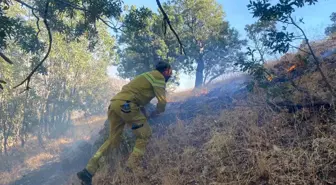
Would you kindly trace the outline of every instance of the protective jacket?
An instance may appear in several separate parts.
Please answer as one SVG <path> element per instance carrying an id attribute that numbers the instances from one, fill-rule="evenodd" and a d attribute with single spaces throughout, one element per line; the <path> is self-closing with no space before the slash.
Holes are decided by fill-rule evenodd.
<path id="1" fill-rule="evenodd" d="M 144 106 L 150 102 L 155 96 L 158 100 L 157 109 L 157 113 L 161 113 L 165 111 L 166 103 L 166 84 L 164 76 L 157 70 L 152 70 L 154 71 L 144 73 L 138 76 L 134 79 L 130 81 L 127 85 L 123 86 L 122 90 L 111 99 L 113 100 L 123 100 L 132 102 L 140 106 Z"/>
<path id="2" fill-rule="evenodd" d="M 165 112 L 166 100 L 165 88 L 166 84 L 164 76 L 159 71 L 155 70 L 150 72 L 144 73 L 138 76 L 122 88 L 120 92 L 112 98 L 111 103 L 108 109 L 108 119 L 110 123 L 110 132 L 109 137 L 89 161 L 85 169 L 93 176 L 99 168 L 99 160 L 107 150 L 109 147 L 114 148 L 118 147 L 122 139 L 122 133 L 126 124 L 132 126 L 132 130 L 136 137 L 135 145 L 131 154 L 128 159 L 127 164 L 128 167 L 134 170 L 140 166 L 140 162 L 145 152 L 147 144 L 152 133 L 151 129 L 144 114 L 141 111 L 139 107 L 144 106 L 150 102 L 156 96 L 158 100 L 157 109 L 157 113 Z M 130 111 L 123 111 L 123 107 L 127 102 L 124 101 L 129 101 Z"/>

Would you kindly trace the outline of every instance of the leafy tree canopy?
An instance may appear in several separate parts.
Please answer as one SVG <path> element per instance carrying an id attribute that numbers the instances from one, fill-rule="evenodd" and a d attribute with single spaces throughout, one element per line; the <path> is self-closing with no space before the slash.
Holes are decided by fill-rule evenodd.
<path id="1" fill-rule="evenodd" d="M 11 44 L 18 44 L 23 51 L 32 53 L 36 55 L 35 59 L 36 66 L 20 85 L 27 81 L 27 90 L 29 87 L 29 83 L 32 75 L 43 67 L 43 62 L 47 59 L 52 47 L 52 33 L 57 32 L 65 35 L 65 39 L 69 41 L 75 40 L 81 36 L 88 38 L 89 43 L 88 47 L 92 52 L 98 42 L 97 22 L 101 22 L 111 28 L 116 29 L 113 25 L 112 21 L 118 19 L 122 12 L 122 0 L 99 0 L 95 1 L 87 0 L 43 0 L 39 1 L 27 0 L 12 0 L 14 1 L 5 0 L 0 2 L 0 20 L 2 24 L 0 26 L 0 57 L 6 62 L 13 65 L 12 57 L 6 53 L 6 49 L 10 41 L 15 41 Z M 27 14 L 23 15 L 14 13 L 12 7 L 16 7 L 20 5 Z M 39 38 L 40 34 L 48 33 L 49 37 L 48 39 L 43 39 Z M 44 57 L 40 57 L 42 54 L 45 49 Z"/>
<path id="2" fill-rule="evenodd" d="M 328 26 L 325 31 L 325 34 L 328 35 L 334 35 L 332 34 L 336 33 L 336 12 L 333 12 L 330 17 L 331 22 L 332 20 L 332 25 Z"/>

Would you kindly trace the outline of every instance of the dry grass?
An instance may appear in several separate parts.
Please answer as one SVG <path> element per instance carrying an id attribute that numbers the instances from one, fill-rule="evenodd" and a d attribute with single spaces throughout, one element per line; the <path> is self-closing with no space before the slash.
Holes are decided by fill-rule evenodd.
<path id="1" fill-rule="evenodd" d="M 335 121 L 329 118 L 335 118 L 335 110 L 322 110 L 318 112 L 311 112 L 308 120 L 301 111 L 293 114 L 283 112 L 278 113 L 259 108 L 246 106 L 225 111 L 218 117 L 201 117 L 189 122 L 178 122 L 167 129 L 163 135 L 154 135 L 147 152 L 144 161 L 145 172 L 132 174 L 124 171 L 122 167 L 115 169 L 104 169 L 97 174 L 94 179 L 95 184 L 148 184 L 160 184 L 164 185 L 187 184 L 245 184 L 249 185 L 256 184 L 336 184 L 336 138 Z"/>
<path id="2" fill-rule="evenodd" d="M 24 175 L 43 166 L 44 164 L 58 160 L 59 157 L 64 148 L 79 140 L 89 140 L 92 133 L 97 132 L 104 122 L 106 118 L 103 116 L 96 117 L 82 119 L 79 119 L 74 123 L 74 127 L 67 131 L 63 137 L 55 139 L 45 138 L 44 141 L 44 147 L 40 146 L 36 137 L 30 138 L 27 142 L 25 148 L 17 146 L 10 148 L 9 152 L 9 156 L 0 156 L 0 184 L 4 185 L 9 184 L 14 181 L 21 178 Z"/>
<path id="3" fill-rule="evenodd" d="M 109 164 L 94 176 L 94 184 L 115 185 L 131 185 L 135 184 L 152 185 L 187 185 L 191 184 L 218 185 L 251 185 L 306 184 L 329 185 L 336 184 L 336 113 L 335 106 L 327 109 L 321 107 L 312 109 L 304 108 L 293 113 L 289 113 L 284 108 L 277 112 L 266 103 L 267 96 L 264 90 L 256 87 L 254 93 L 249 94 L 248 99 L 239 101 L 240 106 L 225 110 L 217 117 L 204 116 L 188 121 L 179 121 L 167 128 L 156 128 L 143 162 L 144 172 L 129 173 L 123 170 L 124 159 L 120 159 L 118 168 L 108 168 Z M 316 97 L 324 101 L 334 101 L 330 94 L 323 84 L 320 74 L 315 71 L 309 71 L 309 67 L 303 65 L 304 71 L 303 75 L 295 79 L 295 83 L 308 92 L 293 91 L 289 96 L 273 98 L 281 101 L 289 99 L 297 103 L 306 103 L 313 100 L 308 98 Z M 288 67 L 301 62 L 294 54 L 288 54 L 280 60 L 267 67 L 277 70 L 277 74 L 292 75 L 287 73 Z M 333 59 L 326 59 L 322 65 L 322 69 L 334 87 L 336 86 L 336 72 Z M 169 96 L 172 100 L 181 101 L 194 95 L 192 90 Z M 314 43 L 318 51 L 323 50 L 319 47 L 322 43 Z M 286 84 L 278 83 L 279 88 L 285 88 Z"/>
<path id="4" fill-rule="evenodd" d="M 37 169 L 43 165 L 44 165 L 45 162 L 49 161 L 55 157 L 52 154 L 48 153 L 41 153 L 37 155 L 29 158 L 26 160 L 25 161 L 25 166 L 31 170 L 33 170 Z"/>

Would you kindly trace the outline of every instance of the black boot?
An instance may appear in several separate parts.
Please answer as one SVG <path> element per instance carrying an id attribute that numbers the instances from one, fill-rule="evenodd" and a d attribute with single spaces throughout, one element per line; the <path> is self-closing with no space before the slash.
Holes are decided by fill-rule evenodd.
<path id="1" fill-rule="evenodd" d="M 83 170 L 77 173 L 77 177 L 82 181 L 82 185 L 92 185 L 92 175 L 85 169 L 83 169 Z"/>

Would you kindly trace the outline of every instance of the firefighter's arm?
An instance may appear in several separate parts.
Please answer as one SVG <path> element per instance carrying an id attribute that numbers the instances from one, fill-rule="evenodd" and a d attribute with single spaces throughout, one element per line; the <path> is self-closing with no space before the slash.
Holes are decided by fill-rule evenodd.
<path id="1" fill-rule="evenodd" d="M 167 103 L 166 98 L 166 91 L 164 87 L 156 87 L 158 86 L 154 87 L 154 91 L 157 99 L 158 101 L 156 111 L 157 114 L 159 114 L 165 111 L 166 103 Z"/>

